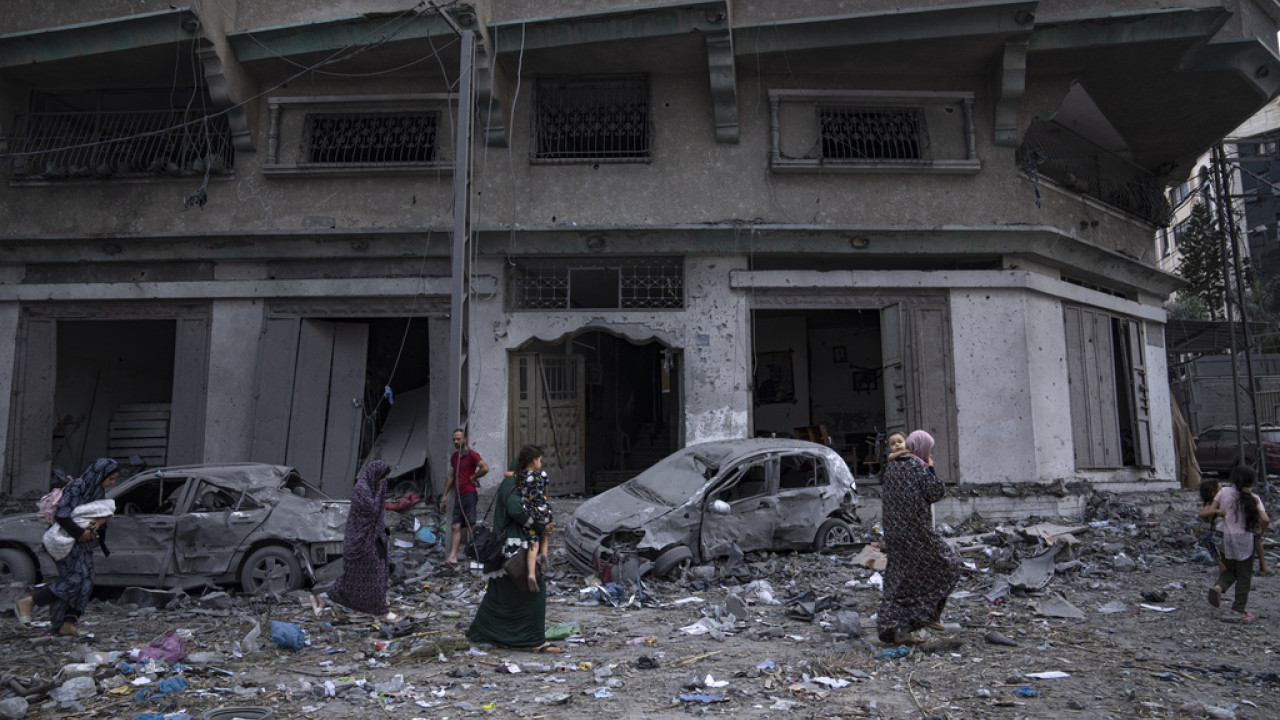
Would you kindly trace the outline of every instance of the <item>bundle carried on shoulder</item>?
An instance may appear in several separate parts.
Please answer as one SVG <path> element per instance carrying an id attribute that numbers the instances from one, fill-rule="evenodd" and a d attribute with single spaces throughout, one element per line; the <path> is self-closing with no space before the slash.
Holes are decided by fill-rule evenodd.
<path id="1" fill-rule="evenodd" d="M 104 499 L 79 505 L 72 511 L 72 519 L 80 528 L 87 528 L 95 521 L 110 518 L 115 514 L 115 501 L 111 499 Z M 78 540 L 70 536 L 62 526 L 56 522 L 43 534 L 43 545 L 47 552 L 56 560 L 61 560 L 67 557 Z"/>

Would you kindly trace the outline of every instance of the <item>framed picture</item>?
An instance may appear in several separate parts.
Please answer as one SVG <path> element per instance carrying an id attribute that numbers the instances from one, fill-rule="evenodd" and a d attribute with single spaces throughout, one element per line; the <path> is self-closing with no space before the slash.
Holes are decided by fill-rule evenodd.
<path id="1" fill-rule="evenodd" d="M 756 404 L 768 404 L 790 402 L 796 402 L 792 361 L 792 353 L 789 351 L 756 353 L 755 400 Z"/>
<path id="2" fill-rule="evenodd" d="M 832 362 L 838 364 L 843 364 L 847 362 L 847 351 L 846 346 L 834 346 L 832 349 Z"/>

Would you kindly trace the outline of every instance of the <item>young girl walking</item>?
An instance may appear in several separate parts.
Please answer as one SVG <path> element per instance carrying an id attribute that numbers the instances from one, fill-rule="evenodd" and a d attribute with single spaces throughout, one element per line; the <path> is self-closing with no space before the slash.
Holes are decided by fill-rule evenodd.
<path id="1" fill-rule="evenodd" d="M 1203 480 L 1199 485 L 1199 493 L 1202 503 L 1202 511 L 1199 516 L 1207 522 L 1209 526 L 1201 540 L 1201 545 L 1215 562 L 1220 574 L 1227 569 L 1222 558 L 1220 548 L 1222 540 L 1221 517 L 1215 514 L 1206 518 L 1203 511 L 1211 506 L 1214 500 L 1221 489 L 1221 484 L 1217 478 Z"/>
<path id="2" fill-rule="evenodd" d="M 530 519 L 530 523 L 546 527 L 554 521 L 547 497 L 548 474 L 541 469 L 543 453 L 539 446 L 528 445 L 521 449 L 518 457 L 519 475 L 518 481 L 521 494 L 523 509 Z M 547 564 L 549 533 L 536 531 L 527 526 L 524 531 L 526 535 L 528 586 L 535 593 L 538 587 L 537 570 L 539 560 Z"/>
<path id="3" fill-rule="evenodd" d="M 1222 594 L 1234 584 L 1236 588 L 1232 608 L 1235 615 L 1247 621 L 1255 617 L 1246 610 L 1253 572 L 1254 538 L 1269 521 L 1264 504 L 1252 491 L 1255 475 L 1253 470 L 1245 466 L 1237 466 L 1231 471 L 1230 480 L 1235 487 L 1222 487 L 1211 504 L 1200 512 L 1201 517 L 1208 518 L 1217 517 L 1222 519 L 1222 545 L 1220 549 L 1226 569 L 1220 574 L 1217 582 L 1208 592 L 1208 601 L 1215 607 L 1220 606 Z"/>

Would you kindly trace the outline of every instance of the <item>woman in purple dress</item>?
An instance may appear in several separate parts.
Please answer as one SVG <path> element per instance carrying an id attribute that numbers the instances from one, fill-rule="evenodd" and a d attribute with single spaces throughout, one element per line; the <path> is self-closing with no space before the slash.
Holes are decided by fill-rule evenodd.
<path id="1" fill-rule="evenodd" d="M 352 493 L 343 544 L 343 573 L 324 594 L 328 600 L 356 611 L 373 614 L 385 614 L 388 609 L 386 597 L 388 582 L 388 532 L 384 523 L 384 498 L 390 466 L 382 460 L 374 460 L 366 465 L 360 473 Z"/>

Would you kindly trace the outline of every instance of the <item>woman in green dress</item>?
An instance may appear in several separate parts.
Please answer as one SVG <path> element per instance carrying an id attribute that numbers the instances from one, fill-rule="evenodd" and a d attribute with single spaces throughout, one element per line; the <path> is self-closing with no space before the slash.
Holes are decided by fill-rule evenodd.
<path id="1" fill-rule="evenodd" d="M 530 650 L 541 653 L 561 653 L 564 649 L 545 640 L 546 579 L 542 578 L 535 589 L 525 592 L 503 571 L 501 563 L 496 567 L 485 567 L 488 585 L 466 637 L 474 641 Z M 510 475 L 504 478 L 497 491 L 493 524 L 504 536 L 503 560 L 528 550 L 526 528 L 549 534 L 554 528 L 554 522 L 543 526 L 525 513 L 517 477 Z M 541 449 L 535 446 L 526 446 L 520 450 L 517 467 L 525 467 L 534 458 L 542 455 Z"/>

